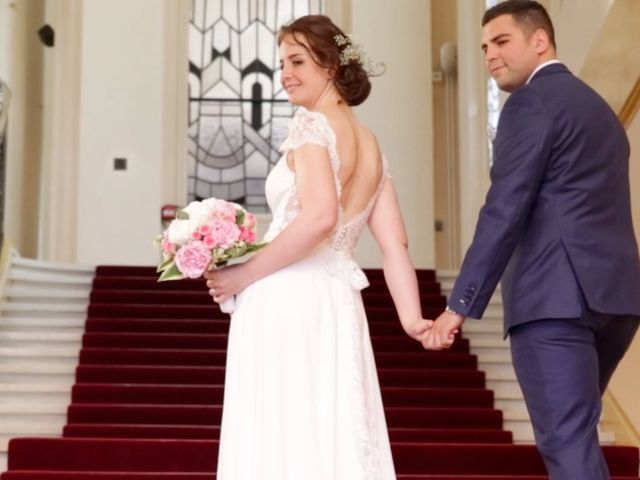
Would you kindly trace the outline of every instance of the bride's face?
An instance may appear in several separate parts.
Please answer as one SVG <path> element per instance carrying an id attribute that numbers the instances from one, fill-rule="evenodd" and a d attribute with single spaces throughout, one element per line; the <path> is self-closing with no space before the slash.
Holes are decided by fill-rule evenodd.
<path id="1" fill-rule="evenodd" d="M 289 96 L 289 101 L 295 105 L 300 105 L 308 109 L 312 108 L 315 103 L 326 89 L 331 81 L 329 70 L 319 65 L 312 57 L 306 39 L 300 36 L 295 39 L 290 35 L 286 35 L 280 44 L 281 83 Z"/>

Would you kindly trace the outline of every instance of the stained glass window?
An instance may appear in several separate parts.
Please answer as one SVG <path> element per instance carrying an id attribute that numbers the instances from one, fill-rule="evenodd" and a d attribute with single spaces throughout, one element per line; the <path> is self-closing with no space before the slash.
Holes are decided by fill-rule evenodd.
<path id="1" fill-rule="evenodd" d="M 323 12 L 324 0 L 193 0 L 189 28 L 189 76 L 188 189 L 189 201 L 213 196 L 241 203 L 254 212 L 267 211 L 264 189 L 266 176 L 280 156 L 278 148 L 286 135 L 288 122 L 294 112 L 280 83 L 277 35 L 279 26 L 303 15 Z"/>

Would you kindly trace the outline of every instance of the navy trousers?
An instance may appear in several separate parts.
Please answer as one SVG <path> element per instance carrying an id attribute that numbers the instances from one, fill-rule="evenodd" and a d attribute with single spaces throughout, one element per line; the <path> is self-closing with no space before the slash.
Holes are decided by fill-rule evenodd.
<path id="1" fill-rule="evenodd" d="M 512 360 L 532 422 L 537 446 L 542 456 L 551 480 L 610 480 L 610 475 L 599 442 L 597 428 L 602 408 L 601 397 L 616 367 L 631 343 L 640 323 L 640 317 L 605 315 L 585 309 L 582 318 L 538 320 L 516 326 L 510 329 Z"/>

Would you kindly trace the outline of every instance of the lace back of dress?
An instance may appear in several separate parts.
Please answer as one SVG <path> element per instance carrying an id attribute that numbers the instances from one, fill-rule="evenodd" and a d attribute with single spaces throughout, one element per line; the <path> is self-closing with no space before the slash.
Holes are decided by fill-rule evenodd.
<path id="1" fill-rule="evenodd" d="M 386 162 L 383 157 L 383 171 L 375 192 L 369 199 L 364 209 L 349 218 L 345 222 L 344 208 L 340 206 L 341 216 L 331 237 L 330 242 L 331 248 L 336 251 L 341 252 L 351 257 L 357 245 L 359 239 L 366 225 L 370 215 L 380 194 L 385 181 L 388 175 L 387 172 Z"/>
<path id="2" fill-rule="evenodd" d="M 335 133 L 329 124 L 325 116 L 319 113 L 304 111 L 296 116 L 290 127 L 289 135 L 279 150 L 285 153 L 307 143 L 312 143 L 327 147 L 331 161 L 339 204 L 338 219 L 336 226 L 329 239 L 329 245 L 333 250 L 351 257 L 388 175 L 387 160 L 383 157 L 382 173 L 375 192 L 369 199 L 364 209 L 351 216 L 345 221 L 345 213 L 342 203 L 342 197 L 343 187 L 339 179 L 340 161 L 337 149 Z M 284 212 L 284 217 L 278 230 L 282 230 L 287 225 L 301 212 L 301 205 L 294 181 Z"/>

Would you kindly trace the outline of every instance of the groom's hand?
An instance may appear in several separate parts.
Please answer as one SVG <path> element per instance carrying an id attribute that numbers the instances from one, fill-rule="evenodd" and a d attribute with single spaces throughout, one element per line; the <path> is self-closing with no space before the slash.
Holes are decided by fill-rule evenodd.
<path id="1" fill-rule="evenodd" d="M 431 329 L 426 332 L 422 338 L 422 344 L 425 349 L 430 350 L 440 350 L 450 348 L 455 339 L 455 335 L 459 332 L 464 321 L 465 317 L 459 314 L 445 311 L 435 320 Z"/>

